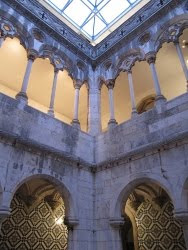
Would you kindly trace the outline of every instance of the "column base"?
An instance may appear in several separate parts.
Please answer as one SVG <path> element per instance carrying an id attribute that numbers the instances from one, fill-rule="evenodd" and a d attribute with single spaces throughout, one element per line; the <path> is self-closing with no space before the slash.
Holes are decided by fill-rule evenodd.
<path id="1" fill-rule="evenodd" d="M 71 123 L 73 127 L 74 127 L 78 129 L 80 129 L 80 123 L 78 119 L 73 119 Z"/>
<path id="2" fill-rule="evenodd" d="M 117 122 L 115 119 L 110 119 L 108 123 L 108 127 L 109 129 L 114 127 L 117 126 L 118 123 Z"/>
<path id="3" fill-rule="evenodd" d="M 158 113 L 161 113 L 165 111 L 166 105 L 165 106 L 166 102 L 166 98 L 162 95 L 159 95 L 155 97 L 155 107 Z"/>
<path id="4" fill-rule="evenodd" d="M 136 110 L 137 109 L 133 109 L 131 114 L 131 118 L 134 118 L 138 116 L 138 114 Z"/>
<path id="5" fill-rule="evenodd" d="M 28 103 L 28 97 L 26 93 L 24 92 L 19 92 L 16 96 L 15 98 L 20 101 L 26 104 Z"/>
<path id="6" fill-rule="evenodd" d="M 52 117 L 54 117 L 54 110 L 53 109 L 49 109 L 47 114 Z"/>

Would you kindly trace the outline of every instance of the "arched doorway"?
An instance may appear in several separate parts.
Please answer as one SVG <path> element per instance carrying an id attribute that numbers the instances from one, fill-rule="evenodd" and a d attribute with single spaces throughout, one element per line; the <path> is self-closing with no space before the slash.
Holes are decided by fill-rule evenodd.
<path id="1" fill-rule="evenodd" d="M 180 222 L 174 218 L 173 213 L 174 206 L 169 196 L 164 189 L 157 184 L 152 182 L 144 182 L 136 186 L 131 192 L 128 198 L 124 207 L 125 225 L 128 225 L 122 227 L 121 234 L 122 238 L 123 250 L 136 249 L 134 250 L 140 249 L 144 250 L 153 249 L 179 249 L 186 250 L 183 234 L 182 228 Z M 132 243 L 130 239 L 134 239 Z"/>
<path id="2" fill-rule="evenodd" d="M 0 249 L 29 249 L 42 249 L 59 249 L 63 250 L 67 249 L 67 245 L 68 233 L 66 225 L 64 224 L 65 210 L 65 205 L 62 197 L 56 186 L 48 179 L 40 178 L 36 178 L 27 181 L 19 187 L 14 196 L 11 203 L 11 215 L 3 222 L 0 237 Z"/>

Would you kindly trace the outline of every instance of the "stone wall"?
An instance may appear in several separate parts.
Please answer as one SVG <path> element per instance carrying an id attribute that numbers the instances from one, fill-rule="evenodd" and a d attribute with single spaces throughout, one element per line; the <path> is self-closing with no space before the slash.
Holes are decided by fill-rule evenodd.
<path id="1" fill-rule="evenodd" d="M 187 135 L 188 119 L 188 95 L 187 93 L 174 99 L 173 100 L 163 104 L 161 108 L 155 108 L 139 115 L 132 119 L 119 125 L 104 133 L 98 136 L 96 140 L 96 162 L 99 163 L 107 161 L 112 161 L 113 159 L 122 158 L 126 156 L 131 157 L 132 155 L 147 151 L 147 149 L 154 148 L 170 141 L 176 140 L 181 137 L 182 139 Z"/>
<path id="2" fill-rule="evenodd" d="M 41 148 L 46 148 L 46 150 L 54 152 L 55 151 L 65 157 L 71 158 L 77 161 L 84 161 L 92 164 L 94 160 L 93 155 L 94 146 L 93 141 L 93 137 L 81 131 L 53 118 L 48 115 L 34 109 L 28 106 L 22 106 L 18 101 L 8 97 L 0 93 L 0 116 L 4 118 L 0 120 L 0 131 L 7 134 L 7 136 L 14 138 L 18 140 L 20 139 L 25 142 L 31 144 L 35 145 Z"/>
<path id="3" fill-rule="evenodd" d="M 173 203 L 175 212 L 186 208 L 182 202 L 182 194 L 188 174 L 188 167 L 187 112 L 188 107 L 187 94 L 181 96 L 166 104 L 164 111 L 153 109 L 95 138 L 94 144 L 94 138 L 27 106 L 23 107 L 16 101 L 1 94 L 0 99 L 0 134 L 0 179 L 1 187 L 0 191 L 1 211 L 8 209 L 15 193 L 22 183 L 36 177 L 46 178 L 57 185 L 64 198 L 66 210 L 66 216 L 74 230 L 70 231 L 68 239 L 69 249 L 74 250 L 94 250 L 98 249 L 113 250 L 121 249 L 121 242 L 118 225 L 122 223 L 126 201 L 135 187 L 141 183 L 153 182 L 159 185 L 167 192 Z M 92 164 L 96 156 L 97 164 Z"/>

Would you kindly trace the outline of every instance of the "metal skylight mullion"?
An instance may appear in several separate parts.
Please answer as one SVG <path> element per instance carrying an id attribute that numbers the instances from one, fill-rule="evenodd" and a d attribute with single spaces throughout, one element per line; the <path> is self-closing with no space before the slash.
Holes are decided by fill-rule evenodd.
<path id="1" fill-rule="evenodd" d="M 63 11 L 75 0 L 68 0 L 67 2 L 61 11 L 61 12 L 65 12 Z"/>
<path id="2" fill-rule="evenodd" d="M 93 30 L 92 41 L 94 39 L 95 35 L 94 34 L 95 26 L 95 22 L 96 14 L 94 17 Z"/>
<path id="3" fill-rule="evenodd" d="M 103 20 L 96 14 L 100 14 L 102 16 L 100 13 L 101 9 L 103 9 L 106 5 L 107 4 L 112 0 L 108 0 L 104 6 L 100 9 L 98 10 L 97 8 L 97 12 L 94 13 L 92 9 L 92 13 L 94 14 L 94 18 L 96 16 L 98 16 L 99 19 L 107 25 L 108 25 L 108 24 L 103 17 L 104 20 Z M 83 23 L 82 26 L 79 27 L 82 27 L 88 23 L 91 19 L 91 17 L 88 21 L 87 19 L 87 23 L 86 21 L 83 26 Z"/>
<path id="4" fill-rule="evenodd" d="M 79 26 L 81 29 L 84 25 L 86 25 L 92 18 L 95 17 L 95 14 L 92 12 L 89 14 L 89 16 L 85 19 L 85 21 L 82 23 L 82 25 Z M 90 19 L 89 18 L 92 14 L 94 14 L 94 16 L 91 17 Z M 88 19 L 89 19 L 89 20 Z"/>

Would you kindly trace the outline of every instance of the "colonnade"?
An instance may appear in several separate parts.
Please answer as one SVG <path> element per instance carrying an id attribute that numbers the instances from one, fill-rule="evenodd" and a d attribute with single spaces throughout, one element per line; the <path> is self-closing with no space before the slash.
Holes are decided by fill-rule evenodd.
<path id="1" fill-rule="evenodd" d="M 153 81 L 155 91 L 156 99 L 156 105 L 163 103 L 166 99 L 161 92 L 161 89 L 155 64 L 156 60 L 156 52 L 150 52 L 146 54 L 145 59 L 149 65 Z M 37 57 L 37 52 L 33 50 L 30 50 L 27 57 L 28 59 L 24 76 L 20 92 L 16 95 L 16 99 L 21 100 L 27 103 L 28 100 L 27 91 L 28 86 L 32 68 L 34 62 Z M 80 128 L 80 124 L 78 115 L 79 107 L 79 101 L 80 89 L 83 83 L 81 79 L 74 79 L 73 83 L 75 90 L 73 119 L 71 123 L 74 127 Z M 109 102 L 110 112 L 109 127 L 117 124 L 115 117 L 114 104 L 114 99 L 113 92 L 115 84 L 115 79 L 106 79 L 105 84 L 108 89 Z M 131 104 L 132 113 L 132 117 L 135 117 L 137 115 L 136 104 L 134 89 L 133 76 L 132 72 L 133 62 L 129 67 L 125 69 L 127 73 L 129 88 Z M 50 116 L 54 117 L 54 106 L 56 91 L 58 75 L 60 71 L 63 71 L 63 68 L 61 68 L 57 65 L 54 64 L 54 74 L 51 92 L 50 103 L 48 113 Z M 188 70 L 181 48 L 178 40 L 177 39 L 173 41 L 175 46 L 180 63 L 184 74 L 187 85 L 187 91 L 188 89 Z M 100 105 L 98 98 L 93 98 L 91 102 L 88 103 L 90 112 L 92 112 L 89 105 Z M 1 45 L 3 42 L 5 38 L 1 37 Z M 88 91 L 89 99 L 90 101 L 90 91 Z M 102 125 L 98 124 L 98 128 L 100 129 Z M 97 122 L 102 122 L 99 118 Z M 100 97 L 100 88 L 98 92 Z M 96 101 L 96 99 L 98 103 L 92 103 Z M 99 106 L 98 111 L 99 113 L 100 108 Z"/>
<path id="2" fill-rule="evenodd" d="M 150 52 L 146 54 L 146 60 L 149 65 L 153 81 L 155 92 L 156 98 L 155 96 L 156 105 L 164 103 L 166 100 L 161 91 L 161 89 L 157 72 L 155 64 L 156 62 L 156 53 L 154 52 Z M 113 90 L 115 85 L 115 80 L 111 79 L 105 82 L 106 85 L 108 89 L 109 98 L 110 116 L 109 125 L 113 124 L 113 125 L 117 124 L 115 117 L 114 106 L 113 94 Z M 136 108 L 136 102 L 135 98 L 134 89 L 133 79 L 132 70 L 133 64 L 127 69 L 126 70 L 128 79 L 130 96 L 131 101 L 132 113 L 132 117 L 134 117 L 138 114 Z M 183 53 L 179 44 L 179 41 L 174 41 L 174 45 L 175 45 L 178 57 L 185 77 L 187 90 L 188 92 L 188 69 L 184 58 Z"/>

